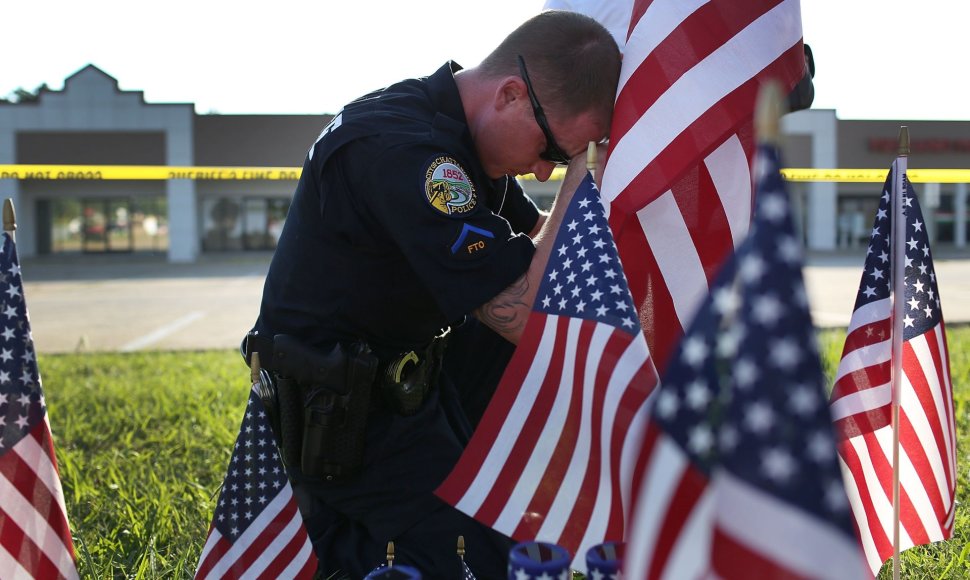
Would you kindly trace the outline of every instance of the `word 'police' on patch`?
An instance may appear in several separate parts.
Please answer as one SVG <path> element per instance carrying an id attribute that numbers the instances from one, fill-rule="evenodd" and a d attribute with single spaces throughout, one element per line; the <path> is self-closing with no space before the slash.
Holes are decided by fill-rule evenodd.
<path id="1" fill-rule="evenodd" d="M 427 199 L 432 206 L 443 214 L 451 216 L 466 214 L 475 208 L 477 200 L 474 187 L 467 175 L 455 159 L 445 156 L 439 156 L 430 163 L 425 176 L 425 191 Z"/>

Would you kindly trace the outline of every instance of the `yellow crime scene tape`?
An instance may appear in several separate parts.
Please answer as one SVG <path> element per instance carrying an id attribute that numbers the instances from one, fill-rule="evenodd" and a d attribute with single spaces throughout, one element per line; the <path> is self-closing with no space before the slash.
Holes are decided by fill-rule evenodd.
<path id="1" fill-rule="evenodd" d="M 168 180 L 172 179 L 245 181 L 250 180 L 298 180 L 302 171 L 301 167 L 235 167 L 112 165 L 58 165 L 14 164 L 0 166 L 0 179 L 29 180 Z M 782 168 L 781 173 L 786 180 L 794 182 L 853 182 L 880 183 L 885 181 L 889 169 Z M 911 169 L 906 172 L 913 183 L 970 183 L 970 169 Z M 552 174 L 552 180 L 561 180 L 566 170 L 560 166 Z M 536 179 L 531 175 L 521 177 L 528 180 Z"/>
<path id="2" fill-rule="evenodd" d="M 0 179 L 37 180 L 162 180 L 179 179 L 202 180 L 298 180 L 303 169 L 298 167 L 230 167 L 169 166 L 110 165 L 0 165 Z"/>

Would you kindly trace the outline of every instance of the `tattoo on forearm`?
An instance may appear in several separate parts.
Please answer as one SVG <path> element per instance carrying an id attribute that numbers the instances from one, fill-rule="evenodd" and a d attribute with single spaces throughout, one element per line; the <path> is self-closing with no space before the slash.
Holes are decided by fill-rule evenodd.
<path id="1" fill-rule="evenodd" d="M 500 334 L 513 333 L 523 328 L 528 317 L 530 306 L 526 301 L 526 297 L 529 287 L 527 276 L 523 275 L 498 295 L 475 311 L 474 315 L 485 324 Z"/>

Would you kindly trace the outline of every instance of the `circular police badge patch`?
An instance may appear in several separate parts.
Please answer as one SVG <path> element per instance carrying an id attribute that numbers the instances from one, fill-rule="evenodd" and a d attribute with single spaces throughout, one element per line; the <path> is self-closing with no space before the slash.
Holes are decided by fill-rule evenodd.
<path id="1" fill-rule="evenodd" d="M 435 209 L 448 216 L 460 216 L 469 212 L 475 208 L 477 201 L 474 187 L 467 175 L 455 159 L 445 156 L 439 156 L 430 163 L 425 176 L 425 192 L 427 200 Z"/>

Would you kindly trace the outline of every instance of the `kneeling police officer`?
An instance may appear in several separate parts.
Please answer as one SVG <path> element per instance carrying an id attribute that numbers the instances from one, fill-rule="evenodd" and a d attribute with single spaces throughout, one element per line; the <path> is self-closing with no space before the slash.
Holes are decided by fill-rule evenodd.
<path id="1" fill-rule="evenodd" d="M 463 534 L 468 546 L 466 561 L 478 578 L 504 578 L 511 541 L 441 501 L 433 493 L 456 463 L 473 431 L 454 382 L 440 367 L 450 330 L 470 316 L 513 344 L 520 337 L 564 210 L 584 174 L 586 143 L 606 138 L 621 64 L 619 51 L 610 33 L 588 16 L 549 10 L 518 26 L 479 66 L 465 70 L 450 61 L 428 77 L 406 80 L 351 102 L 329 123 L 309 150 L 287 219 L 266 279 L 259 316 L 246 344 L 272 375 L 276 394 L 274 421 L 285 462 L 324 577 L 340 573 L 359 579 L 383 559 L 387 541 L 395 541 L 396 561 L 413 566 L 430 578 L 457 578 L 456 537 Z M 540 212 L 513 178 L 530 173 L 544 182 L 558 163 L 569 166 L 551 214 Z"/>

